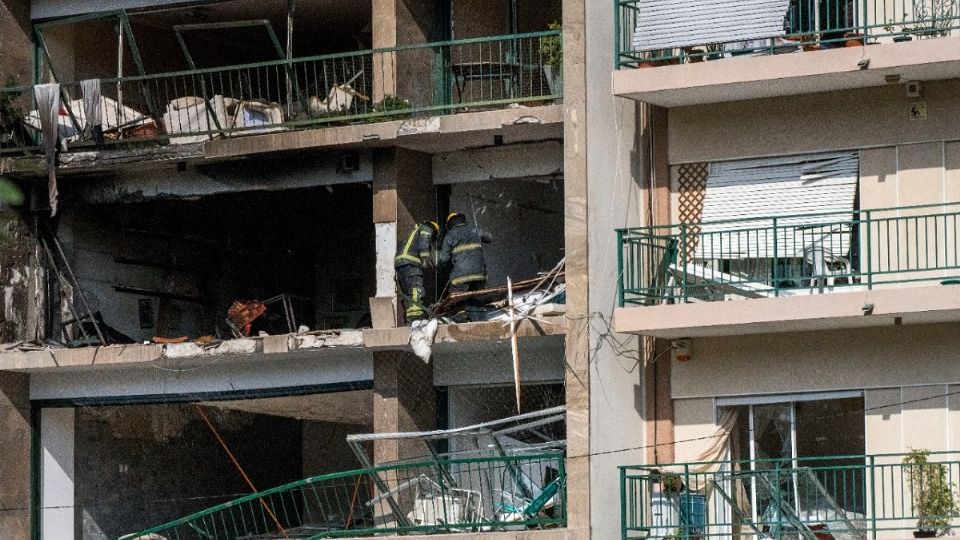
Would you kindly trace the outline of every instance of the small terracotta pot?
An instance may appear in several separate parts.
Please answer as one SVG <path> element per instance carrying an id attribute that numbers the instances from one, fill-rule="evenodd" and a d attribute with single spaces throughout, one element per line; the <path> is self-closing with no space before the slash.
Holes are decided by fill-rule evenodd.
<path id="1" fill-rule="evenodd" d="M 844 46 L 847 47 L 856 47 L 864 45 L 864 39 L 862 35 L 854 33 L 844 34 L 844 38 L 846 39 Z"/>

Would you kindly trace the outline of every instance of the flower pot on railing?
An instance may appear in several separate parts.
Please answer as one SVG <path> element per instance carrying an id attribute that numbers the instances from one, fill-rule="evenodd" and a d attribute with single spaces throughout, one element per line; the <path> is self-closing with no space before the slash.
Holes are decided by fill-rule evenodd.
<path id="1" fill-rule="evenodd" d="M 818 43 L 819 35 L 807 34 L 796 34 L 794 35 L 788 35 L 783 38 L 786 40 L 796 42 L 805 52 L 821 50 Z"/>
<path id="2" fill-rule="evenodd" d="M 847 33 L 843 35 L 845 40 L 844 43 L 844 47 L 854 47 L 863 46 L 865 42 L 864 35 L 857 33 Z"/>

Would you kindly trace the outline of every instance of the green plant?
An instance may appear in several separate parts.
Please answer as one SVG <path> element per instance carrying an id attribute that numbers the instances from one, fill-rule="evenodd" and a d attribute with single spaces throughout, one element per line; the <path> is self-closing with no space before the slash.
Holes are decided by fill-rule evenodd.
<path id="1" fill-rule="evenodd" d="M 558 70 L 562 65 L 563 58 L 562 41 L 561 36 L 545 36 L 540 39 L 540 52 L 544 65 L 550 66 Z M 558 22 L 554 21 L 548 25 L 548 29 L 552 31 L 562 31 L 562 25 Z"/>
<path id="2" fill-rule="evenodd" d="M 941 536 L 950 532 L 950 517 L 956 513 L 958 507 L 953 484 L 949 481 L 946 466 L 941 463 L 933 463 L 929 461 L 930 450 L 924 449 L 911 449 L 908 455 L 903 458 L 902 462 L 905 466 L 914 510 L 918 517 L 917 527 L 921 530 L 936 530 L 937 535 Z"/>
<path id="3" fill-rule="evenodd" d="M 373 112 L 383 114 L 394 113 L 398 111 L 405 111 L 411 109 L 410 102 L 395 95 L 387 94 L 378 102 L 373 107 Z M 391 116 L 409 117 L 409 114 L 391 114 Z"/>
<path id="4" fill-rule="evenodd" d="M 672 497 L 680 494 L 684 489 L 684 484 L 679 474 L 665 473 L 660 476 L 661 491 L 664 496 Z"/>

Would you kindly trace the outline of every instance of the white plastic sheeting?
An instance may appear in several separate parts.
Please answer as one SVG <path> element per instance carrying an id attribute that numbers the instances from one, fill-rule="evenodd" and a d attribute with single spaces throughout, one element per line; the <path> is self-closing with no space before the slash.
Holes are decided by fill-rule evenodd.
<path id="1" fill-rule="evenodd" d="M 784 21 L 788 11 L 789 0 L 640 0 L 636 30 L 633 37 L 633 50 L 644 51 L 726 42 L 745 41 L 777 37 L 784 35 Z"/>

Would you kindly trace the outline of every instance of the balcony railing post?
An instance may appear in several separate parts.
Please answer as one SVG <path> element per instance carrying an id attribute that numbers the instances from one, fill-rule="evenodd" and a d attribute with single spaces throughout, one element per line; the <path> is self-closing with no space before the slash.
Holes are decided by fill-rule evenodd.
<path id="1" fill-rule="evenodd" d="M 778 248 L 778 221 L 776 217 L 772 217 L 773 233 L 773 280 L 775 297 L 779 297 L 779 288 L 778 269 L 779 265 Z"/>
<path id="2" fill-rule="evenodd" d="M 681 517 L 680 521 L 682 526 L 683 538 L 688 540 L 691 538 L 693 515 L 693 500 L 691 495 L 691 489 L 689 465 L 685 463 L 684 468 L 684 495 L 681 495 Z M 682 507 L 686 507 L 686 514 L 687 518 L 685 523 L 683 517 L 684 514 Z"/>
<path id="3" fill-rule="evenodd" d="M 865 272 L 867 276 L 867 282 L 868 290 L 872 290 L 873 282 L 872 257 L 873 246 L 872 245 L 872 223 L 871 211 L 867 209 L 865 218 L 866 228 L 866 265 L 861 261 L 861 269 L 865 268 Z"/>
<path id="4" fill-rule="evenodd" d="M 687 261 L 687 224 L 680 224 L 680 235 L 679 250 L 676 257 L 679 265 L 682 269 L 681 298 L 682 303 L 688 303 L 688 286 L 687 265 L 689 261 Z M 666 271 L 669 272 L 669 267 Z"/>
<path id="5" fill-rule="evenodd" d="M 774 487 L 776 504 L 777 527 L 778 535 L 783 531 L 782 518 L 783 510 L 782 493 L 781 489 L 779 489 L 781 478 L 780 462 L 778 461 L 775 465 L 775 476 L 772 485 Z"/>
<path id="6" fill-rule="evenodd" d="M 617 237 L 617 256 L 618 264 L 617 297 L 619 307 L 624 307 L 624 282 L 626 274 L 625 274 L 623 253 L 624 249 L 624 236 L 622 228 L 616 231 Z"/>
<path id="7" fill-rule="evenodd" d="M 869 458 L 869 463 L 868 467 L 869 477 L 865 481 L 869 486 L 868 490 L 870 494 L 870 502 L 871 508 L 870 513 L 870 517 L 872 536 L 873 540 L 877 538 L 877 512 L 876 489 L 875 483 L 876 473 L 876 469 L 875 456 L 870 455 Z"/>
<path id="8" fill-rule="evenodd" d="M 622 540 L 627 540 L 628 534 L 627 509 L 627 493 L 626 470 L 625 466 L 619 469 L 620 491 L 620 512 L 621 534 Z"/>

